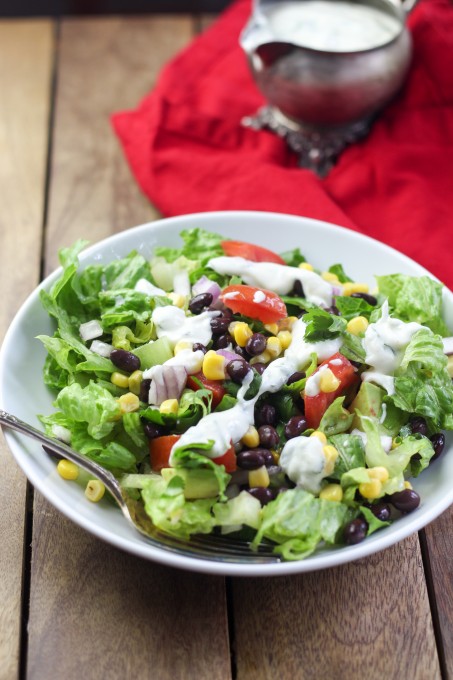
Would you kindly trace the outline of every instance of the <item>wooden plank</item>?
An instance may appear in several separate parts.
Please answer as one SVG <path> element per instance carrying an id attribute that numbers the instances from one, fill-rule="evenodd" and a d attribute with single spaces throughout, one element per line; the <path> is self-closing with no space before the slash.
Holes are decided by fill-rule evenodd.
<path id="1" fill-rule="evenodd" d="M 53 37 L 52 22 L 47 20 L 31 21 L 0 21 L 0 250 L 2 254 L 2 265 L 0 269 L 0 288 L 2 292 L 2 303 L 0 307 L 0 336 L 2 337 L 19 306 L 39 281 L 41 238 L 48 135 L 48 122 L 53 51 Z M 19 664 L 21 621 L 21 599 L 23 568 L 26 480 L 14 461 L 2 438 L 0 445 L 1 466 L 0 485 L 0 603 L 0 679 L 7 680 L 17 677 Z"/>
<path id="2" fill-rule="evenodd" d="M 191 19 L 172 16 L 157 16 L 150 18 L 120 18 L 67 20 L 63 21 L 58 76 L 58 94 L 52 166 L 52 191 L 50 196 L 49 219 L 46 247 L 46 272 L 54 269 L 57 263 L 57 250 L 72 243 L 79 237 L 87 237 L 92 243 L 116 232 L 155 219 L 158 215 L 133 181 L 118 141 L 111 127 L 109 117 L 116 111 L 134 107 L 151 88 L 163 64 L 191 38 L 192 24 Z"/>
<path id="3" fill-rule="evenodd" d="M 192 677 L 224 680 L 230 678 L 230 665 L 224 579 L 176 571 L 132 557 L 101 542 L 69 522 L 37 495 L 35 502 L 29 634 L 28 679 L 113 677 L 170 679 Z M 191 37 L 192 21 L 188 18 L 65 20 L 61 34 L 60 59 L 47 241 L 47 269 L 54 265 L 56 248 L 86 234 L 94 242 L 115 231 L 150 219 L 153 213 L 145 200 L 140 197 L 108 122 L 109 113 L 132 105 L 148 91 L 161 65 Z M 209 643 L 214 631 L 215 644 Z"/>
<path id="4" fill-rule="evenodd" d="M 423 569 L 417 536 L 412 536 L 400 544 L 368 558 L 341 567 L 299 576 L 277 579 L 234 581 L 235 624 L 237 680 L 273 680 L 277 676 L 282 680 L 297 678 L 301 680 L 358 680 L 363 677 L 380 678 L 410 677 L 419 680 L 441 678 Z"/>
<path id="5" fill-rule="evenodd" d="M 446 677 L 453 678 L 453 555 L 452 551 L 453 535 L 453 506 L 445 512 L 435 521 L 426 527 L 425 532 L 429 566 L 431 572 L 433 592 L 436 604 L 435 612 L 438 620 L 438 631 L 443 653 Z"/>

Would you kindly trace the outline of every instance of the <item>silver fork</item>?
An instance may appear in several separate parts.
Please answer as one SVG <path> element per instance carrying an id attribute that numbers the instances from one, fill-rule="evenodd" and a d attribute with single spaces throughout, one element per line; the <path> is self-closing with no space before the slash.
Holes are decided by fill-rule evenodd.
<path id="1" fill-rule="evenodd" d="M 130 497 L 111 472 L 79 453 L 63 442 L 52 438 L 8 412 L 0 409 L 0 426 L 15 430 L 40 442 L 48 451 L 71 461 L 101 481 L 119 506 L 126 520 L 155 547 L 181 555 L 218 561 L 236 563 L 261 563 L 278 562 L 282 559 L 273 552 L 272 545 L 262 545 L 252 550 L 250 542 L 213 534 L 206 535 L 198 534 L 186 540 L 166 534 L 155 527 L 144 511 L 143 506 Z"/>

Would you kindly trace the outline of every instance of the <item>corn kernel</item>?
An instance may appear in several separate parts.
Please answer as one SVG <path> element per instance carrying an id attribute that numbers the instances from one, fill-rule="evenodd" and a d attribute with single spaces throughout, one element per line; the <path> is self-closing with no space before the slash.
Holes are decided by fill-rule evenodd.
<path id="1" fill-rule="evenodd" d="M 325 445 L 323 448 L 323 452 L 326 460 L 324 468 L 324 471 L 327 476 L 333 472 L 335 465 L 335 463 L 339 455 L 338 451 L 334 446 L 330 445 Z"/>
<path id="2" fill-rule="evenodd" d="M 177 414 L 178 412 L 179 404 L 177 399 L 167 399 L 162 402 L 159 408 L 160 413 L 165 414 Z"/>
<path id="3" fill-rule="evenodd" d="M 324 271 L 321 275 L 323 279 L 329 282 L 334 283 L 339 283 L 339 280 L 337 275 L 332 272 Z"/>
<path id="4" fill-rule="evenodd" d="M 246 343 L 253 334 L 253 332 L 249 326 L 244 322 L 237 322 L 234 327 L 233 332 L 233 336 L 236 343 L 238 345 L 241 347 L 245 347 Z"/>
<path id="5" fill-rule="evenodd" d="M 406 480 L 405 482 L 404 480 L 404 489 L 413 489 L 413 488 L 410 482 Z"/>
<path id="6" fill-rule="evenodd" d="M 263 466 L 255 470 L 250 470 L 248 474 L 248 481 L 250 487 L 268 487 L 270 483 L 269 473 L 268 472 L 267 467 Z"/>
<path id="7" fill-rule="evenodd" d="M 349 296 L 353 293 L 369 293 L 369 287 L 367 284 L 354 282 L 345 282 L 343 285 L 342 296 Z"/>
<path id="8" fill-rule="evenodd" d="M 125 389 L 129 387 L 129 377 L 119 372 L 116 371 L 111 374 L 110 381 L 116 386 Z"/>
<path id="9" fill-rule="evenodd" d="M 58 462 L 57 469 L 58 472 L 61 477 L 66 480 L 76 480 L 79 474 L 79 470 L 78 466 L 71 461 L 63 459 Z"/>
<path id="10" fill-rule="evenodd" d="M 172 301 L 173 306 L 180 307 L 178 308 L 183 308 L 186 301 L 185 297 L 182 295 L 177 293 L 171 292 L 167 293 L 167 297 Z"/>
<path id="11" fill-rule="evenodd" d="M 267 323 L 269 324 L 264 324 L 264 328 L 270 333 L 274 335 L 276 335 L 278 332 L 279 328 L 278 323 Z"/>
<path id="12" fill-rule="evenodd" d="M 266 350 L 271 356 L 271 358 L 277 358 L 281 354 L 282 350 L 282 346 L 279 338 L 275 336 L 272 336 L 267 339 Z"/>
<path id="13" fill-rule="evenodd" d="M 389 472 L 385 467 L 381 466 L 377 466 L 368 469 L 368 474 L 371 479 L 377 479 L 384 484 L 389 478 Z"/>
<path id="14" fill-rule="evenodd" d="M 342 488 L 340 484 L 328 484 L 320 491 L 319 498 L 326 500 L 332 501 L 341 502 L 343 496 L 343 492 Z"/>
<path id="15" fill-rule="evenodd" d="M 252 366 L 257 363 L 263 363 L 265 364 L 270 362 L 272 357 L 271 356 L 270 352 L 266 350 L 265 349 L 262 353 L 251 358 L 249 362 Z"/>
<path id="16" fill-rule="evenodd" d="M 225 357 L 216 353 L 214 350 L 209 350 L 204 356 L 202 366 L 202 371 L 205 377 L 209 380 L 224 380 L 226 376 L 225 371 Z"/>
<path id="17" fill-rule="evenodd" d="M 349 321 L 346 326 L 347 331 L 354 335 L 359 335 L 365 332 L 369 324 L 368 320 L 362 316 L 357 316 Z"/>
<path id="18" fill-rule="evenodd" d="M 327 440 L 326 436 L 322 431 L 316 430 L 310 434 L 311 437 L 315 437 L 319 439 L 323 445 L 326 445 L 327 444 Z"/>
<path id="19" fill-rule="evenodd" d="M 179 340 L 176 344 L 174 348 L 174 353 L 175 357 L 179 352 L 189 349 L 192 350 L 193 346 L 193 342 L 186 340 Z"/>
<path id="20" fill-rule="evenodd" d="M 382 482 L 378 479 L 371 479 L 370 482 L 364 482 L 359 485 L 359 491 L 363 498 L 368 500 L 372 500 L 378 498 L 382 492 Z"/>
<path id="21" fill-rule="evenodd" d="M 312 265 L 307 262 L 303 262 L 299 264 L 299 268 L 304 269 L 309 271 L 313 271 L 314 269 L 313 265 Z"/>
<path id="22" fill-rule="evenodd" d="M 100 481 L 95 479 L 96 480 L 90 480 L 87 485 L 85 491 L 85 497 L 92 502 L 99 502 L 103 497 L 105 492 L 105 488 L 104 484 Z"/>
<path id="23" fill-rule="evenodd" d="M 320 391 L 326 393 L 330 393 L 336 391 L 340 385 L 340 381 L 328 367 L 326 370 L 320 371 L 319 383 Z"/>
<path id="24" fill-rule="evenodd" d="M 288 330 L 282 330 L 277 334 L 277 338 L 279 339 L 282 349 L 282 350 L 286 350 L 290 345 L 292 341 L 292 335 L 290 331 Z"/>
<path id="25" fill-rule="evenodd" d="M 135 370 L 129 377 L 128 382 L 128 387 L 131 392 L 137 395 L 141 394 L 140 393 L 140 389 L 143 378 L 143 372 L 139 370 Z"/>
<path id="26" fill-rule="evenodd" d="M 298 319 L 294 316 L 290 316 L 279 320 L 277 323 L 279 330 L 291 330 L 294 324 Z"/>
<path id="27" fill-rule="evenodd" d="M 278 465 L 280 460 L 280 455 L 277 451 L 273 449 L 269 449 L 270 452 L 273 458 L 275 466 L 276 465 Z"/>
<path id="28" fill-rule="evenodd" d="M 241 439 L 241 443 L 250 448 L 254 448 L 258 447 L 260 442 L 259 435 L 257 430 L 254 426 L 250 426 L 245 434 Z"/>
<path id="29" fill-rule="evenodd" d="M 133 392 L 129 392 L 120 396 L 118 400 L 120 407 L 121 414 L 133 412 L 138 410 L 140 406 L 140 402 L 138 396 L 132 393 Z"/>

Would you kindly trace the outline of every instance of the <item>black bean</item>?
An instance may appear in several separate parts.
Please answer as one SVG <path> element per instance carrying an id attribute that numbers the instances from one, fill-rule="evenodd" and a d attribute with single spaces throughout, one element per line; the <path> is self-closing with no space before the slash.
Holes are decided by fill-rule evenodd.
<path id="1" fill-rule="evenodd" d="M 143 426 L 144 428 L 144 432 L 147 438 L 149 439 L 153 439 L 157 437 L 161 436 L 164 434 L 164 430 L 160 427 L 148 421 L 146 421 Z"/>
<path id="2" fill-rule="evenodd" d="M 293 291 L 293 295 L 299 298 L 305 298 L 305 294 L 304 291 L 303 286 L 300 280 L 296 280 L 294 283 L 292 293 Z"/>
<path id="3" fill-rule="evenodd" d="M 420 434 L 426 436 L 428 431 L 428 427 L 426 421 L 423 417 L 419 416 L 415 416 L 409 420 L 409 425 L 413 434 L 419 433 Z"/>
<path id="4" fill-rule="evenodd" d="M 264 464 L 267 468 L 276 467 L 274 458 L 271 452 L 267 449 L 261 449 L 262 455 L 264 459 Z"/>
<path id="5" fill-rule="evenodd" d="M 277 421 L 277 413 L 275 407 L 270 404 L 264 404 L 256 409 L 255 417 L 255 421 L 258 426 L 265 425 L 275 425 Z"/>
<path id="6" fill-rule="evenodd" d="M 203 310 L 211 305 L 213 300 L 213 296 L 210 292 L 205 292 L 194 296 L 189 302 L 188 307 L 192 314 L 199 315 Z"/>
<path id="7" fill-rule="evenodd" d="M 430 463 L 431 462 L 437 459 L 442 453 L 444 449 L 445 445 L 445 435 L 440 432 L 436 433 L 430 437 L 434 450 L 434 454 L 431 459 Z"/>
<path id="8" fill-rule="evenodd" d="M 135 371 L 140 369 L 141 363 L 139 357 L 132 353 L 126 350 L 120 349 L 114 349 L 110 354 L 110 359 L 114 365 L 120 369 L 131 373 Z"/>
<path id="9" fill-rule="evenodd" d="M 261 376 L 266 368 L 266 364 L 259 362 L 258 362 L 253 365 L 253 369 Z"/>
<path id="10" fill-rule="evenodd" d="M 354 545 L 359 543 L 363 541 L 366 537 L 368 526 L 367 522 L 363 519 L 357 518 L 350 522 L 346 525 L 343 532 L 345 543 L 348 545 Z"/>
<path id="11" fill-rule="evenodd" d="M 239 346 L 239 345 L 235 345 L 233 351 L 241 357 L 247 360 L 249 357 L 249 356 L 245 350 L 245 348 Z"/>
<path id="12" fill-rule="evenodd" d="M 376 297 L 366 293 L 357 292 L 351 294 L 351 297 L 359 298 L 363 299 L 370 305 L 375 306 L 377 305 L 377 301 Z"/>
<path id="13" fill-rule="evenodd" d="M 369 506 L 371 511 L 378 520 L 384 521 L 388 521 L 391 516 L 391 510 L 390 506 L 386 503 L 381 502 L 376 504 Z"/>
<path id="14" fill-rule="evenodd" d="M 201 351 L 205 354 L 208 352 L 207 348 L 204 344 L 200 343 L 194 343 L 193 346 L 193 351 Z"/>
<path id="15" fill-rule="evenodd" d="M 231 343 L 231 336 L 227 333 L 214 337 L 213 342 L 213 348 L 216 349 L 224 349 L 228 347 Z"/>
<path id="16" fill-rule="evenodd" d="M 248 340 L 245 346 L 245 348 L 249 355 L 254 356 L 261 354 L 266 348 L 267 341 L 264 335 L 260 333 L 254 333 Z"/>
<path id="17" fill-rule="evenodd" d="M 268 449 L 273 448 L 278 444 L 279 440 L 279 436 L 276 430 L 273 426 L 269 425 L 263 425 L 258 428 L 258 432 L 261 446 Z"/>
<path id="18" fill-rule="evenodd" d="M 390 496 L 389 499 L 390 502 L 396 509 L 405 514 L 409 513 L 413 511 L 419 506 L 420 502 L 420 498 L 419 494 L 412 489 L 406 489 L 395 493 Z"/>
<path id="19" fill-rule="evenodd" d="M 229 318 L 219 316 L 211 319 L 210 326 L 211 326 L 211 330 L 214 335 L 222 335 L 226 333 L 231 322 L 231 319 Z"/>
<path id="20" fill-rule="evenodd" d="M 303 415 L 296 415 L 291 417 L 287 424 L 286 424 L 284 432 L 287 439 L 291 439 L 300 435 L 307 429 L 307 422 Z"/>
<path id="21" fill-rule="evenodd" d="M 244 378 L 250 369 L 250 367 L 246 361 L 241 358 L 231 360 L 227 365 L 226 370 L 229 376 L 235 383 L 241 384 Z"/>
<path id="22" fill-rule="evenodd" d="M 143 379 L 140 385 L 139 400 L 148 404 L 149 392 L 151 384 L 151 379 Z"/>
<path id="23" fill-rule="evenodd" d="M 298 372 L 293 373 L 288 379 L 286 383 L 288 385 L 290 385 L 301 380 L 306 377 L 305 373 L 300 371 L 296 371 Z"/>
<path id="24" fill-rule="evenodd" d="M 253 487 L 247 490 L 251 495 L 259 500 L 262 506 L 266 505 L 266 504 L 275 499 L 275 492 L 273 489 L 262 487 Z"/>
<path id="25" fill-rule="evenodd" d="M 262 454 L 262 449 L 254 449 L 250 450 L 246 450 L 242 451 L 237 454 L 237 467 L 248 470 L 254 470 L 264 466 L 265 462 L 264 457 Z"/>

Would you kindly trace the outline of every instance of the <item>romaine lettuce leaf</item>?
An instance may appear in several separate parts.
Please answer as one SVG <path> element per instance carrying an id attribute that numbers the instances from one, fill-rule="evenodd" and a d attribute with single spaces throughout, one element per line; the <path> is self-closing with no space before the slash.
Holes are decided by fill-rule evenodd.
<path id="1" fill-rule="evenodd" d="M 414 321 L 430 328 L 434 332 L 443 336 L 450 335 L 442 316 L 442 285 L 427 276 L 413 277 L 401 274 L 376 276 L 379 292 L 388 298 L 392 315 L 407 322 Z"/>
<path id="2" fill-rule="evenodd" d="M 262 521 L 254 540 L 253 544 L 256 548 L 263 539 L 268 539 L 277 543 L 275 551 L 281 553 L 286 560 L 301 559 L 311 554 L 322 540 L 331 543 L 337 542 L 342 528 L 351 516 L 351 510 L 344 504 L 317 498 L 311 494 L 299 488 L 287 490 L 263 508 Z"/>
<path id="3" fill-rule="evenodd" d="M 339 455 L 335 464 L 334 472 L 329 476 L 339 480 L 344 473 L 352 469 L 365 466 L 365 451 L 363 441 L 360 436 L 352 434 L 338 434 L 329 437 L 329 441 L 337 450 Z"/>
<path id="4" fill-rule="evenodd" d="M 57 397 L 55 404 L 67 417 L 75 421 L 88 424 L 88 432 L 94 439 L 101 439 L 110 433 L 121 414 L 118 402 L 108 391 L 91 381 L 84 389 L 78 383 L 74 383 L 64 388 Z"/>

